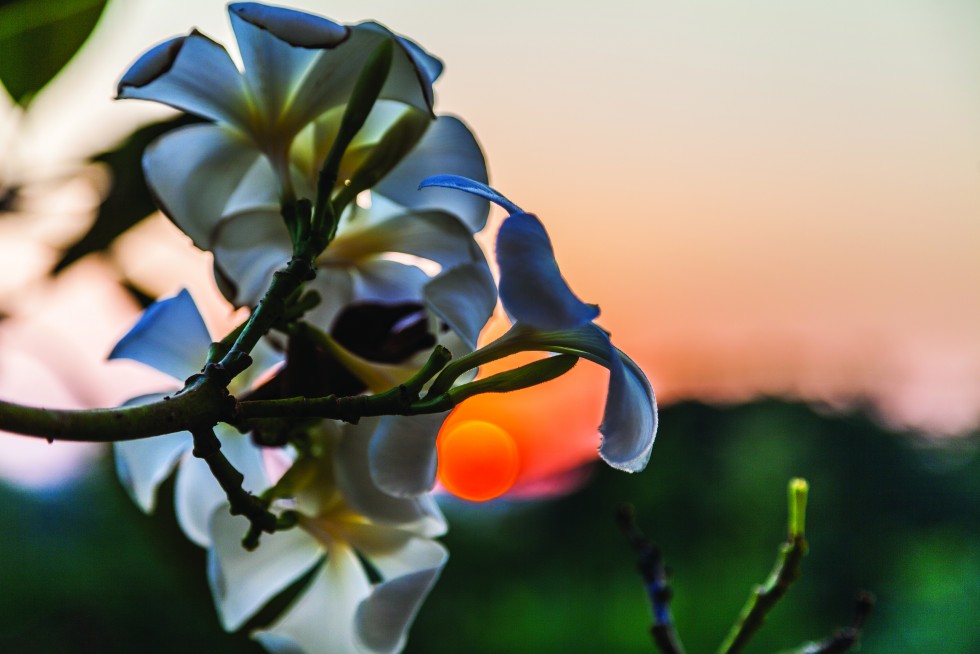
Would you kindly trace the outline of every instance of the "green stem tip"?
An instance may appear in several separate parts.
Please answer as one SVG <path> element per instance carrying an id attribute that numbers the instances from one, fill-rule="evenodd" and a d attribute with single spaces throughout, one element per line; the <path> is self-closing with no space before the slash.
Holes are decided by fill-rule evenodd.
<path id="1" fill-rule="evenodd" d="M 788 489 L 789 519 L 788 518 L 789 536 L 792 538 L 802 538 L 805 533 L 806 509 L 809 487 L 808 482 L 802 478 L 794 478 L 789 482 Z"/>

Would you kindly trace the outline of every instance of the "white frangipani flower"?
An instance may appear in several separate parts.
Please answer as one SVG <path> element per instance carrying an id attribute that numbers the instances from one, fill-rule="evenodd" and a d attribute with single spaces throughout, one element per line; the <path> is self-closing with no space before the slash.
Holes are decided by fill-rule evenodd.
<path id="1" fill-rule="evenodd" d="M 378 44 L 390 38 L 396 45 L 392 66 L 378 100 L 340 162 L 336 191 L 339 195 L 352 181 L 370 187 L 370 202 L 347 202 L 335 240 L 318 259 L 319 277 L 312 285 L 324 299 L 312 318 L 327 331 L 343 305 L 359 301 L 393 303 L 424 300 L 426 284 L 438 273 L 466 263 L 486 264 L 471 234 L 484 226 L 489 204 L 482 198 L 442 191 L 422 195 L 415 190 L 423 178 L 444 171 L 486 181 L 486 165 L 478 144 L 461 120 L 446 115 L 433 119 L 431 86 L 443 64 L 413 43 L 372 22 L 347 27 L 303 12 L 251 3 L 235 3 L 228 8 L 245 68 L 240 72 L 223 48 L 198 32 L 166 42 L 144 54 L 119 81 L 119 97 L 159 101 L 212 121 L 173 130 L 150 146 L 143 159 L 147 180 L 164 212 L 201 248 L 214 252 L 216 276 L 225 295 L 237 305 L 255 305 L 267 288 L 273 272 L 288 262 L 294 247 L 281 214 L 283 201 L 298 198 L 314 201 L 319 171 L 335 139 L 352 87 Z"/>
<path id="2" fill-rule="evenodd" d="M 113 443 L 117 471 L 120 479 L 137 505 L 148 514 L 155 508 L 157 488 L 177 467 L 174 503 L 178 522 L 189 539 L 202 546 L 209 545 L 208 522 L 215 508 L 226 503 L 226 495 L 213 476 L 206 462 L 191 455 L 194 440 L 189 432 L 184 431 L 151 438 Z M 184 289 L 176 296 L 156 302 L 147 309 L 136 324 L 119 342 L 110 354 L 111 359 L 123 358 L 138 361 L 173 377 L 175 381 L 170 393 L 178 391 L 184 380 L 200 371 L 211 343 L 210 335 L 189 293 Z M 268 486 L 260 448 L 252 444 L 249 438 L 228 425 L 220 424 L 214 429 L 225 456 L 245 476 L 244 487 L 255 494 Z M 247 388 L 249 381 L 278 362 L 282 358 L 261 341 L 252 354 L 253 364 L 247 372 L 233 381 L 232 390 Z M 168 392 L 131 399 L 130 405 L 159 400 Z"/>
<path id="3" fill-rule="evenodd" d="M 246 552 L 239 542 L 247 521 L 219 509 L 213 513 L 211 525 L 213 547 L 209 550 L 209 580 L 223 626 L 230 631 L 239 628 L 271 599 L 312 571 L 312 579 L 273 623 L 251 635 L 273 653 L 339 654 L 359 652 L 388 653 L 403 649 L 408 628 L 448 558 L 445 548 L 433 539 L 447 530 L 444 518 L 430 495 L 406 499 L 389 496 L 373 485 L 368 469 L 367 446 L 379 419 L 365 417 L 356 426 L 324 421 L 320 434 L 322 450 L 317 458 L 300 459 L 289 475 L 302 479 L 293 506 L 300 516 L 295 528 L 265 536 L 255 552 Z"/>

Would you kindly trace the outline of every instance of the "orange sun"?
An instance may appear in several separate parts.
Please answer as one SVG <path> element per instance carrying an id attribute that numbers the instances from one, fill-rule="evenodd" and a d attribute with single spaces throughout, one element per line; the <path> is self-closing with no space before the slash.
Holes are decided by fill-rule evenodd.
<path id="1" fill-rule="evenodd" d="M 520 458 L 517 446 L 512 436 L 499 426 L 480 420 L 465 420 L 440 433 L 437 442 L 439 465 L 439 480 L 445 488 L 458 497 L 473 501 L 486 501 L 497 497 L 509 490 L 517 479 L 520 468 Z"/>

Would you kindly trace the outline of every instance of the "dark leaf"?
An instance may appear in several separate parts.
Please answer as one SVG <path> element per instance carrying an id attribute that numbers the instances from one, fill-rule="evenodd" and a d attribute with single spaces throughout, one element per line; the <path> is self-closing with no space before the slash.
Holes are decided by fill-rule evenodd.
<path id="1" fill-rule="evenodd" d="M 13 0 L 0 4 L 0 80 L 9 93 L 19 104 L 24 105 L 64 67 L 90 35 L 106 4 L 106 0 Z"/>

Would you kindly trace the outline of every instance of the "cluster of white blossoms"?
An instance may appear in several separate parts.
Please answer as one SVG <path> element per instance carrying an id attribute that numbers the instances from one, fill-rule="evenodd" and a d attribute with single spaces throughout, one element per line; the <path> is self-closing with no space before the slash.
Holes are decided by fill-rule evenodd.
<path id="1" fill-rule="evenodd" d="M 376 395 L 411 380 L 438 350 L 454 357 L 427 386 L 427 397 L 447 398 L 479 365 L 527 349 L 593 360 L 611 371 L 599 455 L 615 468 L 636 472 L 647 464 L 656 429 L 656 405 L 647 379 L 594 322 L 599 309 L 580 301 L 563 281 L 542 223 L 488 187 L 485 159 L 469 129 L 458 118 L 434 115 L 432 86 L 443 64 L 414 43 L 373 22 L 346 26 L 302 12 L 249 2 L 228 7 L 243 66 L 241 71 L 223 47 L 197 31 L 159 45 L 144 54 L 121 78 L 118 97 L 160 101 L 205 120 L 167 133 L 144 156 L 145 176 L 164 213 L 202 249 L 212 253 L 219 287 L 232 304 L 254 308 L 261 303 L 275 277 L 297 254 L 310 256 L 316 274 L 289 301 L 304 308 L 251 348 L 251 365 L 227 388 L 236 399 Z M 300 578 L 308 580 L 278 617 L 252 635 L 272 652 L 395 652 L 403 648 L 408 627 L 447 560 L 447 550 L 433 539 L 446 532 L 445 521 L 431 493 L 436 475 L 436 437 L 449 405 L 422 415 L 355 416 L 348 421 L 300 418 L 217 426 L 215 433 L 228 460 L 243 476 L 242 486 L 290 526 L 266 535 L 254 552 L 241 547 L 249 520 L 230 514 L 226 491 L 203 460 L 190 454 L 195 442 L 190 431 L 114 444 L 119 477 L 142 509 L 152 511 L 160 482 L 177 469 L 175 504 L 180 525 L 190 539 L 209 550 L 209 579 L 222 624 L 235 631 Z M 111 356 L 134 359 L 175 377 L 174 391 L 212 358 L 215 344 L 187 291 L 152 305 Z M 473 235 L 485 225 L 491 201 L 509 212 L 497 238 L 498 283 Z M 498 297 L 514 325 L 504 336 L 477 350 L 477 337 L 495 308 Z"/>

